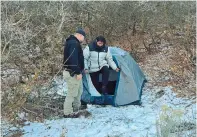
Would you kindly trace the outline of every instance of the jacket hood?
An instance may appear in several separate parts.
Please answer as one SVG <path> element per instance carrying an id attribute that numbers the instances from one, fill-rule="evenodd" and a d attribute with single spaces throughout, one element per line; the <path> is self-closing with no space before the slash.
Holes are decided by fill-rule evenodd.
<path id="1" fill-rule="evenodd" d="M 96 41 L 97 40 L 93 41 L 93 45 L 97 51 L 101 51 L 104 47 L 105 49 L 105 45 L 101 46 L 98 46 L 96 42 Z"/>

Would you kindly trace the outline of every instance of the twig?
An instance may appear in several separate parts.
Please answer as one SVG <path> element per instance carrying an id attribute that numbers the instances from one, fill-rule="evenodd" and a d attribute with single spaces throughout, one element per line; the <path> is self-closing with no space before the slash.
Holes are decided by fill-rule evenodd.
<path id="1" fill-rule="evenodd" d="M 22 107 L 25 111 L 30 112 L 36 115 L 39 115 L 37 113 L 27 109 L 24 107 Z"/>
<path id="2" fill-rule="evenodd" d="M 52 78 L 53 79 L 49 80 L 49 84 L 47 88 L 48 89 L 52 82 L 55 77 L 59 74 L 62 69 L 62 68 L 64 65 L 68 60 L 74 52 L 75 51 L 75 47 L 74 50 L 72 52 L 66 60 L 67 61 L 63 62 L 63 66 L 62 64 L 61 67 L 58 71 Z M 57 92 L 56 90 L 55 92 Z M 53 95 L 53 97 L 54 97 L 54 96 Z"/>

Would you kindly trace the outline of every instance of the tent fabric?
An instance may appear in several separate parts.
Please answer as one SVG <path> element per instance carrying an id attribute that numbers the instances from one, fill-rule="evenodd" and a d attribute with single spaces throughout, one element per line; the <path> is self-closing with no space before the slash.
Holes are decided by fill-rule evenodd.
<path id="1" fill-rule="evenodd" d="M 109 49 L 117 66 L 122 70 L 118 73 L 110 69 L 109 83 L 116 83 L 115 87 L 113 88 L 109 88 L 110 91 L 110 89 L 114 89 L 116 90 L 112 92 L 115 94 L 105 96 L 101 95 L 95 88 L 93 85 L 90 77 L 89 74 L 83 74 L 83 91 L 82 95 L 81 100 L 87 103 L 94 104 L 107 104 L 111 105 L 116 106 L 128 105 L 134 103 L 139 104 L 141 99 L 142 89 L 145 82 L 146 81 L 145 76 L 142 71 L 138 65 L 128 52 L 116 47 L 109 47 Z M 100 82 L 102 76 L 101 75 L 99 79 Z"/>

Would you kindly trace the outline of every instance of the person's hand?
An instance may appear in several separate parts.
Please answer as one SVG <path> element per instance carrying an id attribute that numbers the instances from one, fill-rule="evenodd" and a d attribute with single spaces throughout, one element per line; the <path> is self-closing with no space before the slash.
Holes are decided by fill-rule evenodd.
<path id="1" fill-rule="evenodd" d="M 89 73 L 89 72 L 86 68 L 84 71 L 85 74 Z"/>
<path id="2" fill-rule="evenodd" d="M 79 80 L 83 79 L 82 78 L 82 74 L 78 74 L 80 75 L 76 75 L 76 79 Z"/>
<path id="3" fill-rule="evenodd" d="M 118 72 L 121 70 L 118 68 L 117 67 L 115 71 Z"/>

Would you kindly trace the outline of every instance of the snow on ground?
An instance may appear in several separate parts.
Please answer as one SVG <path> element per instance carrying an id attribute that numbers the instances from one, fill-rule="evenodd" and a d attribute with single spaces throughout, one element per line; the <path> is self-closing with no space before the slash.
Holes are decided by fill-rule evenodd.
<path id="1" fill-rule="evenodd" d="M 184 111 L 184 119 L 191 122 L 195 123 L 196 117 L 196 105 L 189 100 L 181 98 L 177 98 L 175 94 L 172 92 L 171 87 L 154 87 L 154 89 L 150 89 L 145 87 L 143 92 L 142 99 L 142 106 L 137 106 L 133 105 L 117 107 L 109 106 L 104 107 L 96 105 L 88 105 L 88 111 L 92 113 L 92 116 L 88 118 L 77 118 L 73 119 L 69 118 L 62 118 L 51 120 L 47 120 L 43 123 L 38 123 L 26 122 L 27 125 L 21 128 L 23 131 L 25 137 L 59 137 L 63 134 L 67 137 L 93 137 L 91 136 L 100 137 L 106 137 L 110 136 L 110 137 L 114 136 L 119 137 L 144 137 L 148 135 L 150 137 L 156 137 L 156 119 L 161 111 L 162 106 L 166 105 L 175 109 L 180 109 Z"/>
<path id="2" fill-rule="evenodd" d="M 4 136 L 8 135 L 10 132 L 18 130 L 19 129 L 15 127 L 6 120 L 1 119 L 1 126 L 0 124 L 1 130 L 1 137 L 3 135 Z"/>

